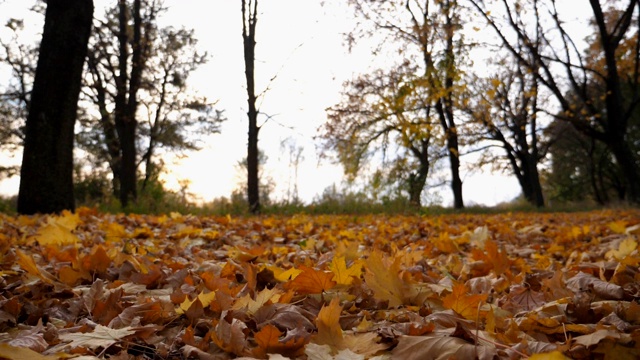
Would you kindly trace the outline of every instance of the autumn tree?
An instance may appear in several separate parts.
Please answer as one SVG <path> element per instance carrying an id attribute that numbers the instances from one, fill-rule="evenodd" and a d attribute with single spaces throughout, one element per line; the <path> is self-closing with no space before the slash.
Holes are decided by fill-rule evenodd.
<path id="1" fill-rule="evenodd" d="M 196 51 L 197 41 L 192 30 L 170 27 L 158 28 L 157 19 L 165 10 L 161 1 L 149 1 L 130 6 L 123 2 L 107 10 L 104 19 L 97 22 L 92 40 L 92 49 L 89 53 L 85 93 L 88 103 L 82 118 L 83 128 L 79 135 L 81 148 L 93 155 L 96 166 L 107 162 L 113 175 L 113 188 L 124 206 L 134 199 L 138 189 L 138 181 L 142 172 L 141 191 L 152 180 L 156 179 L 163 166 L 162 159 L 158 156 L 163 148 L 168 151 L 175 152 L 198 148 L 198 136 L 219 131 L 219 123 L 223 120 L 222 113 L 214 109 L 215 103 L 188 91 L 188 79 L 192 72 L 206 61 L 206 54 Z M 133 26 L 139 33 L 129 31 Z"/>
<path id="2" fill-rule="evenodd" d="M 3 151 L 7 154 L 13 155 L 22 151 L 25 134 L 24 134 L 31 94 L 38 56 L 38 44 L 20 42 L 24 27 L 24 20 L 10 18 L 4 26 L 11 31 L 11 39 L 0 39 L 0 46 L 2 50 L 0 57 L 0 63 L 8 66 L 12 76 L 7 78 L 5 87 L 0 95 L 0 143 Z M 19 174 L 20 169 L 19 165 L 12 166 L 2 165 L 0 169 L 0 178 L 9 177 Z"/>
<path id="3" fill-rule="evenodd" d="M 640 39 L 637 25 L 640 3 L 635 0 L 603 3 L 597 0 L 590 0 L 591 20 L 595 29 L 594 36 L 600 47 L 597 52 L 586 53 L 578 47 L 579 40 L 568 31 L 566 23 L 553 0 L 537 0 L 515 1 L 499 0 L 487 2 L 476 0 L 469 1 L 498 36 L 502 44 L 517 62 L 529 69 L 540 84 L 549 90 L 561 110 L 559 114 L 551 109 L 547 110 L 561 120 L 569 123 L 582 133 L 603 143 L 609 148 L 619 167 L 625 183 L 627 200 L 633 203 L 640 203 L 640 165 L 629 138 L 629 125 L 631 116 L 638 108 L 640 72 Z M 630 72 L 620 72 L 620 55 L 627 47 L 632 52 Z M 602 60 L 602 67 L 590 65 L 589 57 L 595 56 Z M 604 91 L 593 92 L 595 88 L 589 85 L 595 80 Z M 601 95 L 604 107 L 596 106 L 593 100 Z M 627 85 L 631 90 L 628 97 L 624 97 L 624 89 Z M 526 50 L 527 56 L 518 50 L 519 45 Z"/>
<path id="4" fill-rule="evenodd" d="M 490 164 L 495 168 L 506 170 L 514 175 L 517 179 L 525 199 L 534 206 L 541 207 L 545 204 L 538 166 L 546 154 L 551 141 L 543 136 L 542 127 L 538 118 L 540 110 L 539 104 L 540 98 L 537 78 L 516 63 L 510 63 L 509 58 L 498 62 L 499 69 L 493 76 L 484 78 L 473 75 L 469 81 L 470 92 L 465 109 L 471 119 L 467 126 L 475 144 L 489 144 L 483 153 L 480 164 Z M 501 153 L 494 151 L 495 147 L 500 147 Z"/>
<path id="5" fill-rule="evenodd" d="M 374 1 L 350 0 L 349 2 L 356 10 L 358 16 L 367 20 L 368 24 L 373 24 L 374 30 L 367 35 L 380 34 L 380 30 L 386 33 L 384 47 L 390 46 L 388 40 L 396 41 L 401 47 L 396 51 L 404 59 L 409 59 L 416 65 L 427 86 L 429 98 L 445 140 L 444 144 L 449 162 L 454 208 L 463 208 L 462 181 L 460 174 L 460 143 L 456 120 L 457 98 L 462 89 L 460 82 L 461 66 L 467 46 L 461 33 L 463 9 L 456 0 L 446 0 Z M 352 35 L 351 40 L 356 41 L 357 37 Z"/>
<path id="6" fill-rule="evenodd" d="M 74 127 L 76 120 L 78 99 L 93 15 L 93 2 L 89 0 L 48 0 L 46 9 L 45 21 L 26 124 L 18 203 L 18 212 L 25 214 L 59 212 L 65 209 L 73 210 L 75 206 L 73 194 L 73 165 Z"/>
<path id="7" fill-rule="evenodd" d="M 408 191 L 410 203 L 417 207 L 421 207 L 421 195 L 426 183 L 432 163 L 437 159 L 435 121 L 435 112 L 429 100 L 424 79 L 415 75 L 414 68 L 407 63 L 392 71 L 377 70 L 371 74 L 366 74 L 346 83 L 342 102 L 328 109 L 328 120 L 321 128 L 321 137 L 325 151 L 335 151 L 347 175 L 353 178 L 362 170 L 363 164 L 369 162 L 372 154 L 383 153 L 385 167 L 401 171 L 390 172 L 403 180 Z"/>

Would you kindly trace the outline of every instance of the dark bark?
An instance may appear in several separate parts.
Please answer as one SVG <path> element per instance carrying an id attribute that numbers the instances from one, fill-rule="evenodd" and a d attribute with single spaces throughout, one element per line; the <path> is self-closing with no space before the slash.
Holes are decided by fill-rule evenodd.
<path id="1" fill-rule="evenodd" d="M 126 0 L 119 0 L 119 31 L 118 35 L 119 49 L 119 72 L 116 78 L 115 115 L 115 123 L 120 145 L 119 169 L 120 201 L 123 207 L 137 200 L 137 154 L 136 140 L 137 124 L 136 114 L 138 107 L 138 101 L 137 96 L 141 86 L 142 76 L 148 55 L 149 49 L 149 34 L 152 28 L 156 9 L 155 4 L 150 5 L 150 14 L 148 19 L 143 19 L 141 15 L 141 0 L 134 0 L 131 15 L 133 19 L 131 39 L 128 31 L 129 25 L 128 15 L 129 11 Z M 131 46 L 131 56 L 129 59 L 129 46 Z"/>
<path id="2" fill-rule="evenodd" d="M 260 211 L 259 176 L 259 156 L 258 143 L 259 127 L 257 123 L 258 110 L 256 106 L 255 83 L 255 57 L 257 10 L 258 0 L 242 0 L 243 37 L 244 51 L 245 73 L 247 86 L 248 104 L 248 118 L 249 122 L 248 135 L 247 160 L 247 194 L 250 212 L 257 215 Z"/>
<path id="3" fill-rule="evenodd" d="M 455 25 L 452 16 L 457 7 L 457 2 L 449 0 L 445 2 L 444 8 L 446 16 L 445 30 L 446 34 L 446 42 L 445 57 L 446 67 L 445 84 L 446 94 L 442 99 L 447 123 L 446 134 L 449 156 L 451 171 L 452 188 L 454 199 L 454 208 L 459 209 L 464 208 L 462 189 L 462 181 L 460 176 L 459 141 L 457 129 L 454 114 L 453 92 L 454 80 L 457 70 L 455 66 L 454 39 L 454 31 Z"/>
<path id="4" fill-rule="evenodd" d="M 131 61 L 131 74 L 129 74 L 129 53 L 128 14 L 129 10 L 125 0 L 119 0 L 119 22 L 120 30 L 118 36 L 120 53 L 119 58 L 119 75 L 116 81 L 117 85 L 117 92 L 115 104 L 115 122 L 120 144 L 119 172 L 120 180 L 120 191 L 119 196 L 122 207 L 126 207 L 131 201 L 135 202 L 137 198 L 137 178 L 135 132 L 136 134 L 137 121 L 135 114 L 137 104 L 136 97 L 138 89 L 134 81 L 139 78 L 133 74 L 139 74 L 141 65 L 139 56 L 140 50 L 140 33 L 141 29 L 140 12 L 140 0 L 134 0 L 133 19 L 133 31 L 134 35 L 133 44 L 133 55 Z"/>
<path id="5" fill-rule="evenodd" d="M 408 182 L 409 188 L 409 203 L 416 208 L 420 208 L 422 204 L 421 201 L 421 195 L 426 183 L 428 177 L 430 166 L 430 156 L 429 154 L 430 138 L 420 141 L 420 147 L 414 146 L 410 147 L 411 151 L 418 160 L 419 166 L 416 172 L 410 173 Z"/>
<path id="6" fill-rule="evenodd" d="M 18 201 L 18 211 L 23 214 L 51 213 L 75 209 L 73 191 L 73 163 L 74 127 L 77 115 L 77 105 L 81 84 L 81 78 L 85 60 L 93 16 L 93 2 L 89 0 L 48 0 L 46 9 L 45 22 L 27 122 Z"/>

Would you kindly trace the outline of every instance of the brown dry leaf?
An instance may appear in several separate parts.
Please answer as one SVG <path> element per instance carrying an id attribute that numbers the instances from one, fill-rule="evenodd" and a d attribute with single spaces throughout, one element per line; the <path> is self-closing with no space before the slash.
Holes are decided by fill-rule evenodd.
<path id="1" fill-rule="evenodd" d="M 9 345 L 22 348 L 28 348 L 34 351 L 41 353 L 47 349 L 49 345 L 45 340 L 43 336 L 43 328 L 44 330 L 41 320 L 37 325 L 29 329 L 23 330 L 16 334 L 14 338 L 8 342 Z"/>
<path id="2" fill-rule="evenodd" d="M 460 359 L 472 359 L 476 358 L 480 360 L 493 360 L 497 353 L 495 348 L 482 345 L 475 345 L 456 337 L 430 335 L 428 336 L 400 336 L 398 346 L 391 351 L 393 359 L 406 360 L 437 360 Z"/>
<path id="3" fill-rule="evenodd" d="M 214 332 L 211 333 L 211 338 L 217 346 L 226 352 L 234 354 L 239 356 L 243 356 L 249 353 L 249 348 L 245 334 L 246 324 L 237 319 L 232 319 L 230 324 L 223 318 L 216 324 Z"/>
<path id="4" fill-rule="evenodd" d="M 624 296 L 624 291 L 622 287 L 618 285 L 609 283 L 584 272 L 579 272 L 579 273 L 566 281 L 566 286 L 575 292 L 588 291 L 592 289 L 594 293 L 602 299 L 609 300 L 621 300 Z"/>
<path id="5" fill-rule="evenodd" d="M 579 336 L 574 338 L 574 343 L 582 345 L 588 348 L 595 345 L 599 344 L 602 340 L 607 339 L 620 339 L 620 333 L 612 330 L 600 329 L 590 334 L 584 335 Z"/>
<path id="6" fill-rule="evenodd" d="M 59 339 L 64 342 L 71 341 L 63 347 L 68 347 L 72 348 L 82 347 L 90 349 L 107 348 L 128 336 L 136 333 L 135 329 L 131 327 L 127 327 L 119 329 L 114 329 L 100 325 L 96 325 L 92 332 L 82 333 L 67 333 L 59 335 Z"/>
<path id="7" fill-rule="evenodd" d="M 314 324 L 309 320 L 313 315 L 294 305 L 288 304 L 275 303 L 262 306 L 261 308 L 256 311 L 253 317 L 259 327 L 267 324 L 271 324 L 283 329 L 302 329 L 306 332 L 309 333 L 315 330 Z"/>
<path id="8" fill-rule="evenodd" d="M 331 347 L 327 345 L 321 345 L 310 343 L 305 348 L 305 354 L 308 360 L 364 360 L 366 356 L 357 354 L 348 349 L 341 350 L 334 353 Z"/>

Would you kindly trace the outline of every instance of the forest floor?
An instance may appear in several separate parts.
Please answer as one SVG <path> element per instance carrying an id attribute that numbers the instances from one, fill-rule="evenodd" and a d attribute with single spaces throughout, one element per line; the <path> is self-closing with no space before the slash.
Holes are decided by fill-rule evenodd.
<path id="1" fill-rule="evenodd" d="M 171 214 L 160 216 L 107 214 L 83 207 L 76 212 L 52 216 L 0 216 L 0 358 L 5 359 L 228 359 L 458 359 L 640 359 L 640 252 L 640 210 L 626 209 L 568 213 L 513 213 L 474 215 L 405 216 L 401 215 L 313 215 L 245 217 L 211 217 Z"/>

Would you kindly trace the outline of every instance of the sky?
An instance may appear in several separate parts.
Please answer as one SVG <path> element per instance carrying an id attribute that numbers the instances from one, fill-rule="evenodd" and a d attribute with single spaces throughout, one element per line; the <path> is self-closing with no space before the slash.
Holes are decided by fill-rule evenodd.
<path id="1" fill-rule="evenodd" d="M 352 12 L 343 1 L 291 0 L 261 1 L 257 29 L 256 61 L 257 93 L 267 89 L 259 104 L 261 112 L 270 117 L 260 130 L 259 147 L 269 156 L 263 172 L 276 183 L 276 198 L 283 198 L 296 182 L 288 148 L 301 146 L 303 159 L 297 170 L 297 186 L 300 198 L 308 203 L 333 184 L 340 186 L 342 179 L 342 168 L 319 156 L 314 138 L 318 133 L 318 128 L 326 119 L 325 109 L 339 102 L 343 82 L 356 76 L 369 68 L 376 59 L 365 46 L 349 52 L 344 44 L 344 34 L 352 30 L 354 23 Z M 247 127 L 245 78 L 242 47 L 240 1 L 235 0 L 167 0 L 168 11 L 159 20 L 161 24 L 193 28 L 200 48 L 210 54 L 208 63 L 200 67 L 189 80 L 192 89 L 212 100 L 218 101 L 217 108 L 225 111 L 226 121 L 222 126 L 221 133 L 205 137 L 201 151 L 190 152 L 184 159 L 164 159 L 171 169 L 164 177 L 168 187 L 178 188 L 181 181 L 189 181 L 189 191 L 200 201 L 210 201 L 216 197 L 227 196 L 235 189 L 241 177 L 236 163 L 246 156 Z M 510 200 L 519 195 L 520 191 L 515 178 L 498 174 L 491 174 L 489 169 L 469 171 L 463 168 L 463 193 L 466 204 L 492 205 Z M 8 16 L 16 17 L 25 14 L 34 1 L 16 0 L 0 0 L 0 20 L 3 24 Z M 451 204 L 451 191 L 447 185 L 429 191 L 446 206 Z M 18 178 L 0 182 L 0 194 L 16 194 L 18 187 Z M 103 14 L 100 7 L 111 2 L 104 0 L 97 0 L 96 5 L 96 16 Z M 33 32 L 37 34 L 42 29 L 40 23 Z M 38 21 L 38 16 L 30 16 L 32 22 Z"/>

